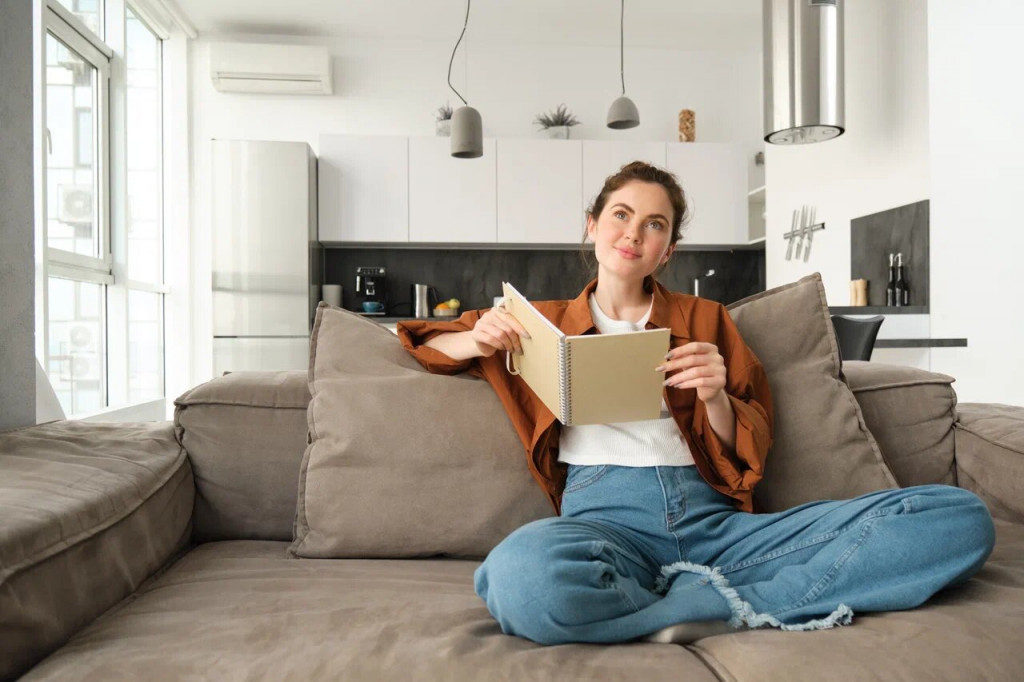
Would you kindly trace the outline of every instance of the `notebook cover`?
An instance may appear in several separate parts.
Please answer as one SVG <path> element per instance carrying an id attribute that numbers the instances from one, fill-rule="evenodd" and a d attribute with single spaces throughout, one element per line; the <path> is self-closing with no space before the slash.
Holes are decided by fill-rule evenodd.
<path id="1" fill-rule="evenodd" d="M 569 369 L 569 403 L 571 407 L 567 420 L 568 425 L 601 424 L 660 418 L 665 372 L 655 372 L 654 368 L 663 363 L 670 346 L 670 331 L 666 329 L 654 329 L 620 334 L 604 334 L 567 337 Z"/>
<path id="2" fill-rule="evenodd" d="M 655 372 L 654 368 L 663 362 L 670 345 L 670 331 L 664 328 L 623 334 L 566 336 L 525 299 L 511 284 L 503 283 L 505 306 L 532 337 L 522 339 L 523 354 L 512 357 L 513 365 L 534 392 L 563 424 L 574 425 L 623 422 L 659 418 L 665 372 Z M 559 346 L 565 338 L 567 363 L 567 402 L 571 416 L 563 414 L 560 388 Z"/>

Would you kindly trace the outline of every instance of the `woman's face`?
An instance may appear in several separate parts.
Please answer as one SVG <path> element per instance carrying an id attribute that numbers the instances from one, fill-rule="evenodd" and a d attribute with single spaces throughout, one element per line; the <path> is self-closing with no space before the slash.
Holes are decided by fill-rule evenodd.
<path id="1" fill-rule="evenodd" d="M 638 181 L 631 181 L 609 195 L 604 208 L 597 218 L 587 217 L 587 235 L 595 243 L 595 255 L 599 265 L 599 276 L 606 273 L 628 280 L 642 281 L 668 259 L 675 247 L 672 237 L 673 209 L 666 191 L 660 184 Z"/>

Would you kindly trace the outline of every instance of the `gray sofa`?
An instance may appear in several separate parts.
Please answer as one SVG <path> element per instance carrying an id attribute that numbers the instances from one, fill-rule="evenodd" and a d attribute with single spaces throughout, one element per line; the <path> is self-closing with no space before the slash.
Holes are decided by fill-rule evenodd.
<path id="1" fill-rule="evenodd" d="M 472 589 L 472 574 L 482 557 L 439 557 L 408 559 L 290 559 L 300 465 L 307 442 L 308 375 L 304 372 L 232 374 L 201 385 L 178 399 L 175 423 L 116 425 L 58 422 L 0 433 L 0 678 L 33 680 L 238 679 L 454 680 L 525 679 L 760 680 L 1017 680 L 1024 670 L 1024 408 L 957 403 L 949 376 L 874 363 L 847 363 L 843 369 L 868 424 L 899 484 L 948 483 L 970 488 L 984 499 L 997 519 L 997 545 L 980 574 L 912 611 L 858 615 L 851 626 L 812 632 L 751 631 L 710 637 L 688 646 L 637 642 L 610 646 L 586 645 L 541 646 L 502 633 Z"/>

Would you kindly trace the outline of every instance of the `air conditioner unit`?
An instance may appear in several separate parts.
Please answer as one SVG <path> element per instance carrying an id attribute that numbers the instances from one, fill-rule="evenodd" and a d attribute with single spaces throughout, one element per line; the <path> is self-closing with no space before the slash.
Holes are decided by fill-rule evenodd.
<path id="1" fill-rule="evenodd" d="M 214 87 L 220 92 L 241 93 L 296 94 L 332 95 L 332 72 L 330 55 L 326 47 L 293 45 L 241 43 L 213 43 L 210 49 L 211 76 Z"/>
<path id="2" fill-rule="evenodd" d="M 90 224 L 94 221 L 93 198 L 93 187 L 86 185 L 58 185 L 58 212 L 57 219 L 61 222 L 72 225 L 85 224 Z"/>

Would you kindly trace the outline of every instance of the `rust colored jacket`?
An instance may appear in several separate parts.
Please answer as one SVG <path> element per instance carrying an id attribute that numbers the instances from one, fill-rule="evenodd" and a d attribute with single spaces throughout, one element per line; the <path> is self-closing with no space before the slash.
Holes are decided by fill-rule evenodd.
<path id="1" fill-rule="evenodd" d="M 665 400 L 690 450 L 700 475 L 715 489 L 735 499 L 739 510 L 753 512 L 752 489 L 763 476 L 764 464 L 772 439 L 772 400 L 766 376 L 761 363 L 743 341 L 732 319 L 720 303 L 670 291 L 655 282 L 653 306 L 646 328 L 669 328 L 672 348 L 694 341 L 714 343 L 724 359 L 727 371 L 726 388 L 736 419 L 736 439 L 734 451 L 722 443 L 711 427 L 704 403 L 696 398 L 696 389 L 666 389 Z M 519 376 L 508 374 L 503 353 L 457 361 L 423 343 L 441 333 L 469 331 L 487 309 L 466 311 L 456 320 L 446 322 L 418 320 L 397 323 L 397 332 L 404 346 L 422 366 L 432 373 L 451 374 L 467 371 L 488 381 L 501 401 L 526 450 L 529 469 L 554 506 L 559 514 L 568 466 L 558 462 L 558 446 L 561 424 Z M 588 297 L 598 284 L 596 278 L 573 300 L 533 302 L 537 309 L 568 336 L 598 333 L 589 311 Z"/>

